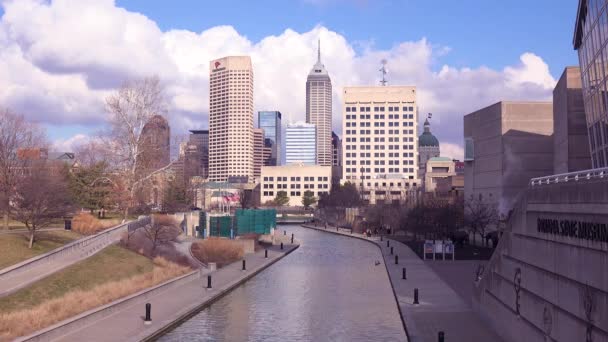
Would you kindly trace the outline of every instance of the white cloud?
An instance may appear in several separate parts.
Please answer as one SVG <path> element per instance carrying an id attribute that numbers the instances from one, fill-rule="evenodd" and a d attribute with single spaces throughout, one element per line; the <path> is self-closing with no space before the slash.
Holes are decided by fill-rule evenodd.
<path id="1" fill-rule="evenodd" d="M 52 150 L 62 152 L 73 152 L 80 146 L 84 145 L 90 141 L 90 137 L 86 135 L 82 134 L 77 134 L 73 136 L 66 139 L 58 139 L 53 142 L 52 146 Z"/>
<path id="2" fill-rule="evenodd" d="M 98 125 L 104 120 L 103 98 L 126 78 L 158 74 L 163 81 L 172 104 L 171 131 L 180 134 L 187 129 L 207 127 L 209 60 L 227 55 L 250 55 L 254 64 L 255 110 L 281 110 L 285 119 L 300 120 L 305 116 L 305 85 L 306 77 L 316 58 L 316 41 L 321 39 L 323 61 L 330 74 L 334 88 L 334 123 L 336 130 L 340 129 L 341 87 L 348 85 L 379 84 L 379 60 L 387 58 L 390 84 L 417 85 L 421 113 L 433 112 L 433 132 L 441 142 L 460 145 L 462 140 L 462 115 L 502 99 L 515 100 L 549 99 L 555 82 L 542 58 L 532 53 L 523 53 L 517 63 L 500 70 L 486 68 L 456 68 L 446 65 L 435 71 L 432 66 L 450 51 L 450 47 L 433 45 L 425 39 L 402 42 L 389 49 L 379 49 L 369 42 L 357 54 L 354 47 L 361 44 L 347 41 L 344 36 L 323 26 L 317 26 L 307 32 L 296 32 L 289 29 L 254 43 L 230 26 L 217 26 L 198 33 L 185 30 L 162 31 L 156 23 L 143 15 L 117 7 L 113 0 L 7 0 L 1 3 L 5 12 L 0 22 L 0 105 L 8 106 L 42 122 L 57 124 L 74 123 Z"/>
<path id="3" fill-rule="evenodd" d="M 440 153 L 442 157 L 449 157 L 453 159 L 461 160 L 462 161 L 464 157 L 464 150 L 462 146 L 452 143 L 451 143 L 444 142 L 440 143 Z"/>

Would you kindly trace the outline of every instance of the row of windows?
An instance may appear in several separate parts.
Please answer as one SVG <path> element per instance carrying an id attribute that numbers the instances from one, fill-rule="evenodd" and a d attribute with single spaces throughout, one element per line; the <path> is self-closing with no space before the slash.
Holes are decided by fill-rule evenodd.
<path id="1" fill-rule="evenodd" d="M 373 149 L 379 150 L 383 150 L 387 147 L 388 150 L 399 150 L 400 146 L 401 145 L 374 145 Z M 361 150 L 370 150 L 372 149 L 371 145 L 360 145 L 359 148 Z M 358 146 L 354 145 L 346 145 L 346 150 L 356 150 Z M 412 150 L 414 149 L 414 145 L 403 145 L 403 149 L 406 150 Z"/>
<path id="2" fill-rule="evenodd" d="M 269 197 L 270 196 L 275 196 L 275 192 L 273 191 L 264 191 L 263 194 L 263 196 Z M 290 194 L 290 196 L 294 197 L 295 196 L 302 196 L 302 192 L 298 191 L 291 191 Z M 327 191 L 319 191 L 317 194 L 317 196 L 321 196 L 323 194 L 327 194 Z M 313 194 L 314 196 L 314 191 Z"/>
<path id="3" fill-rule="evenodd" d="M 387 161 L 385 160 L 374 160 L 373 166 L 374 165 L 386 165 Z M 388 160 L 388 165 L 400 165 L 400 160 Z M 346 160 L 344 165 L 357 165 L 357 161 L 355 160 Z M 403 160 L 403 165 L 414 165 L 414 161 L 412 160 Z M 371 165 L 371 161 L 369 160 L 363 160 L 362 162 L 361 160 L 361 165 Z"/>
<path id="4" fill-rule="evenodd" d="M 401 153 L 397 152 L 393 153 L 394 152 L 387 153 L 389 158 L 399 158 Z M 409 152 L 403 152 L 401 156 L 404 157 L 408 157 L 412 158 L 414 155 L 414 153 Z M 346 153 L 344 158 L 356 158 L 357 154 L 355 153 Z M 374 153 L 374 157 L 377 158 L 383 158 L 387 155 L 383 152 L 381 153 Z"/>
<path id="5" fill-rule="evenodd" d="M 369 114 L 363 114 L 359 115 L 359 120 L 371 120 L 371 115 Z M 383 114 L 374 114 L 374 119 L 377 120 L 383 120 L 385 119 L 385 115 Z M 346 117 L 347 120 L 354 120 L 358 119 L 356 114 L 352 114 L 352 115 L 347 114 Z M 387 119 L 399 119 L 401 115 L 397 114 L 389 114 Z M 401 119 L 412 119 L 414 118 L 413 114 L 403 114 Z"/>
<path id="6" fill-rule="evenodd" d="M 271 176 L 269 177 L 263 177 L 263 181 L 268 182 L 273 182 L 275 181 L 275 177 Z M 302 178 L 302 177 L 290 177 L 290 181 L 295 182 L 300 182 Z M 317 181 L 321 182 L 322 181 L 328 181 L 328 177 L 324 177 L 321 176 L 317 177 Z M 315 177 L 311 176 L 305 176 L 307 177 L 303 177 L 305 181 L 314 181 Z M 278 176 L 280 177 L 276 177 L 276 180 L 286 182 L 288 178 L 289 177 L 284 177 Z"/>
<path id="7" fill-rule="evenodd" d="M 399 122 L 394 122 L 390 121 L 392 122 L 388 122 L 388 127 L 400 127 Z M 374 127 L 385 127 L 386 123 L 387 122 L 374 122 Z M 346 122 L 346 127 L 357 127 L 357 123 L 355 122 Z M 415 123 L 411 122 L 404 122 L 402 127 L 413 127 Z M 358 126 L 363 127 L 371 127 L 371 123 L 369 122 L 363 122 Z"/>
<path id="8" fill-rule="evenodd" d="M 374 168 L 374 173 L 386 173 L 386 170 L 388 170 L 388 173 L 401 173 L 399 172 L 408 173 L 412 173 L 414 172 L 414 168 L 403 168 L 401 172 L 400 170 L 402 169 L 398 168 Z M 361 169 L 355 168 L 345 168 L 345 172 L 348 173 L 354 173 L 361 172 Z M 371 172 L 371 168 L 365 168 L 363 172 L 365 173 L 369 173 Z M 412 177 L 414 176 L 409 176 Z"/>
<path id="9" fill-rule="evenodd" d="M 374 134 L 378 135 L 382 135 L 386 134 L 387 130 L 373 130 Z M 359 134 L 366 135 L 366 134 L 371 135 L 371 130 L 359 130 Z M 356 134 L 357 134 L 357 130 L 345 130 L 345 135 Z M 404 130 L 403 129 L 402 134 L 414 134 L 414 130 L 412 129 L 408 129 L 410 130 Z M 399 134 L 399 130 L 388 130 L 389 134 Z"/>
<path id="10" fill-rule="evenodd" d="M 410 112 L 414 111 L 414 107 L 410 106 L 403 106 L 401 111 L 410 111 Z M 389 106 L 388 109 L 389 112 L 395 111 L 399 111 L 400 107 L 396 106 Z M 371 108 L 372 107 L 359 107 L 359 111 L 362 112 L 370 112 Z M 348 106 L 350 107 L 346 107 L 346 112 L 357 112 L 356 107 L 352 107 Z M 386 107 L 382 106 L 380 107 L 374 107 L 374 111 L 377 112 L 379 111 L 384 112 Z"/>
<path id="11" fill-rule="evenodd" d="M 355 137 L 346 137 L 344 142 L 357 142 L 357 138 Z M 360 137 L 358 142 L 370 142 L 372 138 L 368 137 Z M 397 137 L 388 137 L 388 142 L 399 142 L 401 138 Z M 374 137 L 374 142 L 385 142 L 385 137 Z M 403 137 L 403 142 L 413 142 L 415 138 L 411 137 Z"/>

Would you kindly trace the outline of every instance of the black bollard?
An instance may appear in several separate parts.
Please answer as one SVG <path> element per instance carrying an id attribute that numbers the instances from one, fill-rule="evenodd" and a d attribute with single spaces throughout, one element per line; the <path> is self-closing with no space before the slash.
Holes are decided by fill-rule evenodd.
<path id="1" fill-rule="evenodd" d="M 291 239 L 291 244 L 295 243 L 294 242 L 294 235 L 292 232 Z"/>
<path id="2" fill-rule="evenodd" d="M 268 251 L 269 250 L 265 249 L 265 258 L 268 258 Z"/>
<path id="3" fill-rule="evenodd" d="M 393 248 L 391 245 L 390 250 L 390 254 L 393 255 Z"/>
<path id="4" fill-rule="evenodd" d="M 418 288 L 415 288 L 414 291 L 414 300 L 413 304 L 419 304 L 419 297 Z"/>
<path id="5" fill-rule="evenodd" d="M 398 264 L 398 255 L 395 255 L 395 264 Z"/>
<path id="6" fill-rule="evenodd" d="M 445 340 L 445 333 L 442 331 L 441 330 L 438 334 L 438 342 L 444 342 Z"/>
<path id="7" fill-rule="evenodd" d="M 284 235 L 286 235 L 286 230 L 284 230 Z"/>
<path id="8" fill-rule="evenodd" d="M 391 241 L 387 240 L 386 246 L 389 247 L 389 242 Z"/>
<path id="9" fill-rule="evenodd" d="M 246 261 L 244 258 L 242 261 L 242 270 L 245 271 L 246 269 Z"/>
<path id="10" fill-rule="evenodd" d="M 208 275 L 207 280 L 207 289 L 211 289 L 212 287 L 211 282 L 212 280 L 211 275 Z"/>
<path id="11" fill-rule="evenodd" d="M 144 324 L 148 325 L 151 324 L 152 320 L 151 319 L 151 305 L 150 303 L 146 303 L 145 306 L 145 317 Z"/>
<path id="12" fill-rule="evenodd" d="M 402 269 L 402 279 L 405 279 L 403 280 L 407 279 L 406 276 L 406 269 L 404 266 Z"/>
<path id="13" fill-rule="evenodd" d="M 281 250 L 283 250 L 283 242 L 281 242 L 280 247 Z"/>

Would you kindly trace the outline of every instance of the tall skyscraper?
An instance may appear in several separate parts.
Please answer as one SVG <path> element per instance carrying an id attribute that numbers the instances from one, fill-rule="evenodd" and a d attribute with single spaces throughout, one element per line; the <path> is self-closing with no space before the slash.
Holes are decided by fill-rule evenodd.
<path id="1" fill-rule="evenodd" d="M 229 177 L 246 177 L 250 182 L 253 177 L 253 159 L 254 153 L 253 130 L 253 72 L 250 56 L 230 56 L 210 61 L 210 97 L 209 120 L 209 177 L 211 181 L 227 181 Z"/>
<path id="2" fill-rule="evenodd" d="M 209 130 L 191 130 L 187 144 L 186 143 L 184 154 L 185 158 L 184 165 L 185 173 L 190 176 L 199 176 L 206 180 L 209 176 Z"/>
<path id="3" fill-rule="evenodd" d="M 282 151 L 281 147 L 282 143 L 281 141 L 282 136 L 281 129 L 282 114 L 278 111 L 258 111 L 258 127 L 264 130 L 265 141 L 264 142 L 264 146 L 271 149 L 271 157 L 264 161 L 264 165 L 269 166 L 274 166 L 281 165 L 281 155 Z"/>
<path id="4" fill-rule="evenodd" d="M 259 179 L 261 172 L 261 168 L 264 163 L 264 137 L 265 131 L 260 128 L 254 128 L 253 132 L 254 136 L 254 178 Z"/>
<path id="5" fill-rule="evenodd" d="M 321 62 L 320 45 L 319 41 L 318 52 L 318 58 L 316 63 L 313 67 L 308 76 L 306 84 L 306 122 L 315 125 L 317 130 L 316 153 L 316 164 L 324 166 L 332 166 L 332 87 L 331 80 L 327 71 Z"/>
<path id="6" fill-rule="evenodd" d="M 334 132 L 332 132 L 332 166 L 342 166 L 342 159 L 341 161 L 342 155 L 342 141 L 338 135 Z"/>
<path id="7" fill-rule="evenodd" d="M 417 161 L 418 147 L 416 129 L 417 115 L 416 88 L 412 86 L 373 86 L 371 87 L 345 87 L 343 101 L 343 138 L 342 147 L 343 179 L 353 183 L 362 188 L 363 198 L 370 203 L 390 203 L 403 200 L 409 195 L 407 191 L 419 186 Z"/>
<path id="8" fill-rule="evenodd" d="M 315 165 L 316 161 L 316 133 L 317 131 L 314 124 L 311 124 L 302 122 L 298 122 L 293 124 L 288 124 L 286 131 L 286 164 L 299 163 L 306 165 Z"/>

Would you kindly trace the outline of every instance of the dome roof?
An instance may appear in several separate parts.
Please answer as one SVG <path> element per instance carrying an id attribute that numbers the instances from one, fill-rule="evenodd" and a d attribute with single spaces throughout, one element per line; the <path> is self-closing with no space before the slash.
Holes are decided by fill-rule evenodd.
<path id="1" fill-rule="evenodd" d="M 437 138 L 430 132 L 430 125 L 427 119 L 424 124 L 424 132 L 419 137 L 419 147 L 435 147 L 433 146 L 439 147 L 439 142 Z"/>

